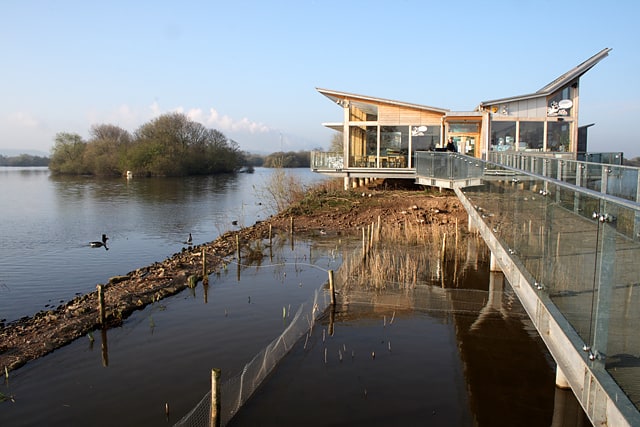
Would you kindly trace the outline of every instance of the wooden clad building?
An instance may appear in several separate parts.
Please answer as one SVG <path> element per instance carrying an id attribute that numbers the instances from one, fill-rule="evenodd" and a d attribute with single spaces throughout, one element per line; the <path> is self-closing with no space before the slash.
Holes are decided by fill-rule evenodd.
<path id="1" fill-rule="evenodd" d="M 312 168 L 318 172 L 349 177 L 366 177 L 381 176 L 410 178 L 415 176 L 415 151 L 446 150 L 448 140 L 452 141 L 457 152 L 480 158 L 487 158 L 489 151 L 516 150 L 538 152 L 576 153 L 578 149 L 579 80 L 581 76 L 607 56 L 611 49 L 605 48 L 576 67 L 570 70 L 539 90 L 530 94 L 481 102 L 474 111 L 458 111 L 326 89 L 316 88 L 319 92 L 343 109 L 343 121 L 338 123 L 324 123 L 329 127 L 341 133 L 343 137 L 343 153 L 313 153 Z"/>

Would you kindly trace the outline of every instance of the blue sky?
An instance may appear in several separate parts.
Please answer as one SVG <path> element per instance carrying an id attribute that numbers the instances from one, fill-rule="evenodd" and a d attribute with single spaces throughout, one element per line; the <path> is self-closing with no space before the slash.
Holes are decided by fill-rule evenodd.
<path id="1" fill-rule="evenodd" d="M 445 2 L 400 0 L 386 1 L 242 1 L 179 1 L 3 0 L 0 4 L 0 152 L 8 149 L 50 151 L 56 132 L 75 132 L 86 138 L 92 124 L 115 124 L 131 132 L 158 115 L 179 110 L 210 128 L 218 129 L 239 143 L 241 149 L 254 152 L 328 148 L 333 133 L 320 123 L 341 121 L 341 110 L 314 89 L 318 87 L 456 110 L 472 110 L 482 101 L 531 93 L 608 46 L 613 52 L 581 78 L 580 125 L 595 123 L 589 130 L 589 151 L 623 151 L 628 158 L 640 156 L 639 132 L 630 126 L 640 118 L 640 34 L 637 21 L 640 11 L 640 1 L 575 1 L 469 1 Z"/>

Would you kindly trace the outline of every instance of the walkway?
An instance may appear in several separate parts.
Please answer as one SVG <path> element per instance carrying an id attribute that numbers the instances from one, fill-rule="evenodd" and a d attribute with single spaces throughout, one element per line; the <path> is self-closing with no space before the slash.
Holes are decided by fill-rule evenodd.
<path id="1" fill-rule="evenodd" d="M 640 426 L 640 336 L 635 329 L 640 320 L 640 292 L 640 211 L 637 169 L 612 165 L 547 158 L 513 164 L 513 158 L 501 157 L 500 161 L 514 166 L 508 166 L 455 154 L 422 152 L 417 154 L 416 181 L 421 184 L 453 188 L 469 214 L 469 227 L 476 228 L 492 251 L 492 266 L 502 271 L 518 296 L 558 366 L 557 382 L 559 386 L 570 386 L 594 425 Z M 530 172 L 515 167 L 526 167 L 538 163 Z"/>

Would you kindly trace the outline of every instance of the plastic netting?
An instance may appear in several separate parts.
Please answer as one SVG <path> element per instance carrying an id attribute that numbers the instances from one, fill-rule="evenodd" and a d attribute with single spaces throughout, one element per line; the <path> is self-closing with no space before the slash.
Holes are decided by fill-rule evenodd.
<path id="1" fill-rule="evenodd" d="M 330 297 L 323 286 L 315 290 L 313 298 L 306 302 L 301 304 L 288 326 L 281 334 L 262 350 L 249 362 L 245 366 L 240 374 L 228 380 L 220 386 L 221 411 L 220 425 L 225 426 L 239 409 L 247 401 L 278 363 L 304 334 L 313 329 L 315 322 L 323 313 L 330 303 Z M 198 427 L 210 425 L 211 397 L 210 390 L 193 409 L 174 425 L 177 426 L 191 426 Z"/>

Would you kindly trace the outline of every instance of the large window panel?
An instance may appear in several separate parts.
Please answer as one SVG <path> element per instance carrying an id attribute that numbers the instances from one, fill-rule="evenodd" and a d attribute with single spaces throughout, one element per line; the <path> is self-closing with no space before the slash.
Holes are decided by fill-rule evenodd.
<path id="1" fill-rule="evenodd" d="M 440 145 L 440 126 L 438 125 L 427 126 L 423 125 L 411 126 L 411 131 L 412 151 L 432 151 Z"/>
<path id="2" fill-rule="evenodd" d="M 519 141 L 518 145 L 520 150 L 536 150 L 540 151 L 543 149 L 544 139 L 544 122 L 535 122 L 521 121 L 519 128 Z"/>
<path id="3" fill-rule="evenodd" d="M 382 126 L 380 132 L 380 159 L 381 167 L 407 167 L 407 160 L 409 144 L 409 126 Z"/>
<path id="4" fill-rule="evenodd" d="M 570 134 L 571 124 L 568 122 L 549 122 L 547 126 L 547 149 L 550 151 L 561 152 L 565 152 L 569 151 L 570 139 Z"/>
<path id="5" fill-rule="evenodd" d="M 491 121 L 491 135 L 490 150 L 500 151 L 515 150 L 516 132 L 516 121 Z"/>

